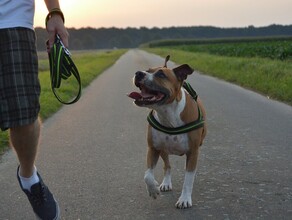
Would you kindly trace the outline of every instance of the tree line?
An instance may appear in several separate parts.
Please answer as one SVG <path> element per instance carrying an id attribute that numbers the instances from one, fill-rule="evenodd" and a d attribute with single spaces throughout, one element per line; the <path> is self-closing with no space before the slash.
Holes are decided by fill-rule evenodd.
<path id="1" fill-rule="evenodd" d="M 107 49 L 118 48 L 135 48 L 142 44 L 157 40 L 170 39 L 209 39 L 220 38 L 255 37 L 278 36 L 292 36 L 292 25 L 274 25 L 276 24 L 264 27 L 257 27 L 251 26 L 240 28 L 224 28 L 209 26 L 178 27 L 158 28 L 149 28 L 145 27 L 135 28 L 98 28 L 83 28 L 77 29 L 73 28 L 69 28 L 68 31 L 70 35 L 69 41 L 70 49 L 73 50 Z M 45 43 L 47 39 L 47 34 L 45 29 L 41 28 L 35 28 L 37 39 L 37 47 L 39 51 L 46 50 Z"/>

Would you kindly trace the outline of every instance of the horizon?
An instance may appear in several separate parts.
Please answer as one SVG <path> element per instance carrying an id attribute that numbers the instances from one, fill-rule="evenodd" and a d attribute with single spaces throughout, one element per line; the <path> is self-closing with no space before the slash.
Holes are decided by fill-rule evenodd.
<path id="1" fill-rule="evenodd" d="M 75 30 L 84 29 L 112 29 L 110 28 L 117 29 L 129 29 L 127 28 L 134 29 L 140 29 L 144 28 L 151 29 L 159 29 L 178 28 L 184 28 L 203 27 L 208 27 L 222 29 L 240 29 L 253 27 L 254 28 L 263 28 L 273 26 L 292 26 L 292 24 L 286 24 L 288 25 L 280 24 L 268 24 L 270 25 L 262 26 L 258 26 L 250 25 L 242 27 L 223 27 L 208 25 L 202 25 L 184 26 L 178 26 L 160 27 L 147 27 L 143 26 L 137 27 L 114 27 L 116 26 L 108 27 L 93 27 L 89 26 L 85 27 L 77 27 L 79 28 L 73 27 L 68 27 L 66 26 L 67 29 L 77 29 Z M 36 26 L 33 28 L 41 28 L 45 29 L 45 27 L 43 26 Z"/>
<path id="2" fill-rule="evenodd" d="M 84 0 L 81 2 L 77 0 L 59 0 L 61 8 L 65 16 L 65 26 L 68 28 L 74 28 L 78 29 L 87 27 L 96 29 L 103 28 L 111 28 L 113 27 L 122 29 L 131 28 L 138 28 L 145 27 L 150 29 L 155 28 L 184 27 L 209 26 L 221 28 L 243 28 L 251 26 L 258 27 L 266 27 L 274 24 L 279 25 L 292 25 L 291 11 L 292 5 L 292 0 L 280 0 L 276 1 L 270 0 L 239 0 L 215 0 L 184 0 L 183 2 L 176 0 L 161 0 L 158 2 L 154 0 L 139 2 L 131 0 L 112 0 L 102 1 Z M 44 21 L 48 12 L 45 5 L 44 1 L 35 1 L 36 6 L 35 15 L 35 27 L 45 27 Z"/>

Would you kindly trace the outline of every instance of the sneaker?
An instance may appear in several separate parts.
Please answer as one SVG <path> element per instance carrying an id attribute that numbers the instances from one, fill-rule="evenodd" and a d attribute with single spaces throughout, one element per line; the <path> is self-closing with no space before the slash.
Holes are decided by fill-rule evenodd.
<path id="1" fill-rule="evenodd" d="M 59 217 L 60 213 L 58 204 L 54 198 L 52 194 L 42 180 L 38 172 L 37 174 L 38 176 L 40 181 L 37 183 L 31 186 L 31 192 L 30 192 L 22 187 L 20 179 L 18 174 L 19 172 L 19 168 L 18 166 L 17 172 L 17 176 L 20 186 L 23 191 L 27 196 L 32 207 L 34 212 L 38 219 L 45 220 L 55 220 L 59 219 Z"/>

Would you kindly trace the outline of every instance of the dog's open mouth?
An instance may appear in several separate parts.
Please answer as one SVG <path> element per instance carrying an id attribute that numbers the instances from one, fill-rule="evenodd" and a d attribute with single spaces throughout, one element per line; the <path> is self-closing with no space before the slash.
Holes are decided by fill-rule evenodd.
<path id="1" fill-rule="evenodd" d="M 144 85 L 140 84 L 138 87 L 140 88 L 141 92 L 132 92 L 129 94 L 128 95 L 129 97 L 135 100 L 136 101 L 134 101 L 136 105 L 141 106 L 157 104 L 164 101 L 167 95 L 159 91 L 149 89 Z"/>

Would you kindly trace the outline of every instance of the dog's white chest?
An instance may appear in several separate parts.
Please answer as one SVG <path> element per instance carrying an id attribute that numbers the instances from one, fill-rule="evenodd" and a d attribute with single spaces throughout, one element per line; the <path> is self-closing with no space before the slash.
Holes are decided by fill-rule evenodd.
<path id="1" fill-rule="evenodd" d="M 154 148 L 158 150 L 162 150 L 169 154 L 181 155 L 187 153 L 189 149 L 188 134 L 171 135 L 156 130 L 152 127 L 152 140 Z M 159 122 L 167 126 L 178 127 L 184 125 L 184 122 L 180 119 L 180 114 L 183 110 L 186 104 L 186 99 L 184 90 L 182 88 L 182 99 L 177 103 L 173 103 L 167 106 L 161 106 L 160 109 L 156 109 L 156 115 L 154 115 Z M 159 110 L 161 118 L 157 114 Z"/>
<path id="2" fill-rule="evenodd" d="M 166 134 L 158 131 L 153 128 L 152 129 L 152 135 L 153 147 L 158 150 L 162 150 L 169 154 L 180 155 L 187 153 L 187 152 L 189 149 L 188 135 L 187 134 L 173 135 Z"/>

